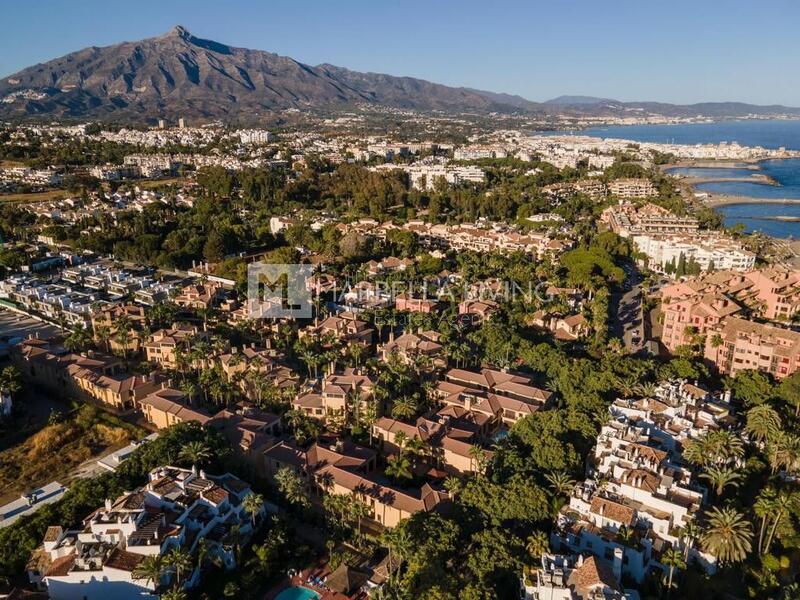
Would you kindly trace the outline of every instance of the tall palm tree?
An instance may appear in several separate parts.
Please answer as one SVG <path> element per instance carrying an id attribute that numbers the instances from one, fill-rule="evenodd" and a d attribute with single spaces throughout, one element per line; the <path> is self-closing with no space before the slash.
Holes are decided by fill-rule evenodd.
<path id="1" fill-rule="evenodd" d="M 164 558 L 164 561 L 168 567 L 174 570 L 175 574 L 175 583 L 177 587 L 182 583 L 184 575 L 193 568 L 193 564 L 192 557 L 184 548 L 176 547 L 169 551 Z"/>
<path id="2" fill-rule="evenodd" d="M 730 486 L 735 487 L 739 487 L 739 480 L 743 476 L 732 468 L 726 466 L 722 467 L 717 467 L 711 466 L 704 473 L 700 474 L 700 478 L 708 480 L 713 487 L 715 495 L 718 498 L 722 496 L 725 488 Z"/>
<path id="3" fill-rule="evenodd" d="M 684 559 L 687 563 L 689 559 L 689 554 L 695 540 L 697 540 L 701 532 L 695 519 L 689 519 L 681 530 L 681 536 L 684 547 Z"/>
<path id="4" fill-rule="evenodd" d="M 383 531 L 383 542 L 389 551 L 388 569 L 390 582 L 395 573 L 395 569 L 394 565 L 409 558 L 416 545 L 405 527 L 402 526 Z"/>
<path id="5" fill-rule="evenodd" d="M 752 531 L 750 523 L 744 519 L 743 515 L 730 507 L 719 508 L 715 507 L 707 512 L 707 524 L 700 537 L 701 546 L 704 550 L 717 557 L 720 562 L 724 564 L 739 562 L 743 560 L 751 550 Z"/>
<path id="6" fill-rule="evenodd" d="M 164 563 L 160 554 L 146 556 L 134 569 L 131 576 L 135 580 L 142 580 L 152 582 L 155 588 L 159 587 L 164 570 Z"/>
<path id="7" fill-rule="evenodd" d="M 474 464 L 474 471 L 479 476 L 483 476 L 488 465 L 488 461 L 486 451 L 478 445 L 472 445 L 468 452 L 472 467 Z"/>
<path id="8" fill-rule="evenodd" d="M 758 542 L 758 550 L 759 554 L 763 554 L 763 544 L 767 528 L 770 518 L 773 514 L 775 502 L 777 494 L 773 488 L 767 487 L 760 492 L 753 506 L 755 515 L 760 518 L 760 522 Z"/>
<path id="9" fill-rule="evenodd" d="M 243 500 L 242 504 L 244 511 L 248 513 L 251 517 L 253 527 L 255 528 L 258 517 L 264 506 L 264 497 L 255 493 L 248 494 Z"/>
<path id="10" fill-rule="evenodd" d="M 310 504 L 307 496 L 305 483 L 300 478 L 292 469 L 285 467 L 278 470 L 275 476 L 275 481 L 279 490 L 289 504 L 297 505 L 302 507 L 306 507 Z"/>
<path id="11" fill-rule="evenodd" d="M 671 592 L 674 573 L 676 569 L 678 570 L 685 569 L 686 565 L 682 554 L 678 549 L 673 547 L 662 554 L 661 563 L 668 567 L 668 573 L 667 590 L 668 597 Z"/>
<path id="12" fill-rule="evenodd" d="M 773 522 L 765 543 L 764 553 L 768 553 L 778 527 L 791 513 L 796 512 L 799 504 L 798 500 L 799 498 L 797 493 L 786 491 L 780 492 L 772 503 Z"/>
<path id="13" fill-rule="evenodd" d="M 781 423 L 780 416 L 773 408 L 766 404 L 753 407 L 747 413 L 746 430 L 754 440 L 761 444 L 772 438 L 781 428 Z"/>
<path id="14" fill-rule="evenodd" d="M 95 328 L 95 335 L 98 341 L 104 345 L 106 353 L 110 354 L 110 340 L 112 335 L 111 330 L 108 326 L 99 326 Z"/>
<path id="15" fill-rule="evenodd" d="M 773 435 L 767 445 L 767 456 L 773 475 L 782 468 L 788 471 L 795 471 L 800 461 L 800 436 L 781 431 Z"/>
<path id="16" fill-rule="evenodd" d="M 202 441 L 190 441 L 179 451 L 179 458 L 195 466 L 197 466 L 205 462 L 211 458 L 212 453 L 209 447 Z"/>

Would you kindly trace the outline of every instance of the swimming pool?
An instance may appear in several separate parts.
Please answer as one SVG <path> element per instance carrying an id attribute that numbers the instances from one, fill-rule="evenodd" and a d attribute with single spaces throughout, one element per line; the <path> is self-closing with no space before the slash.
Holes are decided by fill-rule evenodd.
<path id="1" fill-rule="evenodd" d="M 301 586 L 293 586 L 282 591 L 276 596 L 275 600 L 317 600 L 321 596 L 312 590 Z"/>

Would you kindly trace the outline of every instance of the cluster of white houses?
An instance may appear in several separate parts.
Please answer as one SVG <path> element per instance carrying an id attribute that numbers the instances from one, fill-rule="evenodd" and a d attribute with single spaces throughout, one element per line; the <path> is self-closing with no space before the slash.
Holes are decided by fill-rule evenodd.
<path id="1" fill-rule="evenodd" d="M 51 600 L 137 600 L 158 598 L 162 586 L 194 587 L 199 581 L 203 565 L 193 562 L 185 573 L 165 566 L 161 579 L 152 580 L 139 575 L 136 568 L 149 556 L 165 557 L 172 549 L 181 549 L 193 556 L 203 544 L 206 560 L 213 560 L 228 570 L 236 566 L 232 540 L 234 534 L 245 540 L 252 532 L 252 523 L 265 511 L 263 506 L 253 515 L 245 510 L 244 501 L 252 492 L 249 484 L 230 474 L 212 476 L 199 471 L 166 466 L 153 469 L 145 486 L 112 499 L 85 517 L 80 527 L 74 529 L 58 524 L 47 528 L 42 545 L 34 554 L 28 565 L 28 575 L 31 583 L 47 593 Z"/>
<path id="2" fill-rule="evenodd" d="M 710 574 L 716 570 L 716 559 L 694 545 L 692 539 L 684 535 L 687 525 L 697 518 L 706 497 L 706 489 L 699 484 L 682 458 L 682 446 L 689 440 L 709 431 L 731 428 L 737 424 L 727 396 L 715 397 L 696 385 L 680 380 L 663 383 L 650 397 L 616 400 L 610 408 L 610 419 L 601 429 L 587 478 L 574 487 L 567 505 L 561 509 L 550 543 L 557 551 L 594 557 L 605 565 L 611 578 L 609 586 L 625 577 L 640 584 L 651 571 L 663 570 L 662 554 L 674 547 Z M 537 585 L 543 586 L 541 573 Z"/>

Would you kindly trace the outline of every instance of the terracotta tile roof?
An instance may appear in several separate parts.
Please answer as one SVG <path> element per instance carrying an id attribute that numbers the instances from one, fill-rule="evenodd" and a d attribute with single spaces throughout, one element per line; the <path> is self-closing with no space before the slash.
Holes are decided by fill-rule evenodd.
<path id="1" fill-rule="evenodd" d="M 221 504 L 227 500 L 228 500 L 229 496 L 228 492 L 224 489 L 215 485 L 211 487 L 202 491 L 201 494 L 202 497 L 216 505 Z"/>
<path id="2" fill-rule="evenodd" d="M 603 586 L 619 591 L 619 587 L 614 576 L 613 571 L 607 563 L 593 556 L 591 556 L 584 561 L 582 565 L 573 570 L 569 577 L 568 584 L 574 587 L 577 593 L 583 598 L 588 598 L 591 591 L 595 588 Z"/>
<path id="3" fill-rule="evenodd" d="M 132 553 L 118 548 L 114 548 L 106 560 L 104 566 L 110 568 L 131 572 L 145 559 L 144 555 Z"/>
<path id="4" fill-rule="evenodd" d="M 74 553 L 53 560 L 45 573 L 45 577 L 62 577 L 68 575 L 74 565 L 75 559 L 75 554 Z"/>
<path id="5" fill-rule="evenodd" d="M 623 524 L 627 526 L 632 526 L 634 515 L 634 509 L 609 499 L 597 496 L 592 499 L 590 510 L 593 513 Z"/>

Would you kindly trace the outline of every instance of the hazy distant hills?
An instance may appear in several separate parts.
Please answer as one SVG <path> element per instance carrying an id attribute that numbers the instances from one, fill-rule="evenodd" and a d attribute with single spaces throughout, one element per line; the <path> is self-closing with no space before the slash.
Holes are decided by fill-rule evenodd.
<path id="1" fill-rule="evenodd" d="M 761 107 L 736 103 L 710 103 L 687 106 L 653 103 L 627 103 L 583 96 L 565 96 L 543 103 L 532 102 L 519 96 L 446 86 L 419 79 L 353 71 L 328 64 L 312 66 L 269 52 L 239 48 L 198 38 L 180 26 L 162 36 L 100 48 L 92 46 L 0 79 L 0 118 L 80 118 L 124 120 L 182 116 L 201 119 L 257 120 L 260 116 L 291 108 L 316 111 L 345 109 L 361 104 L 423 111 L 529 113 L 612 115 L 654 112 L 670 116 L 706 115 L 713 117 L 738 116 L 749 114 L 800 114 L 800 110 L 781 107 Z"/>

